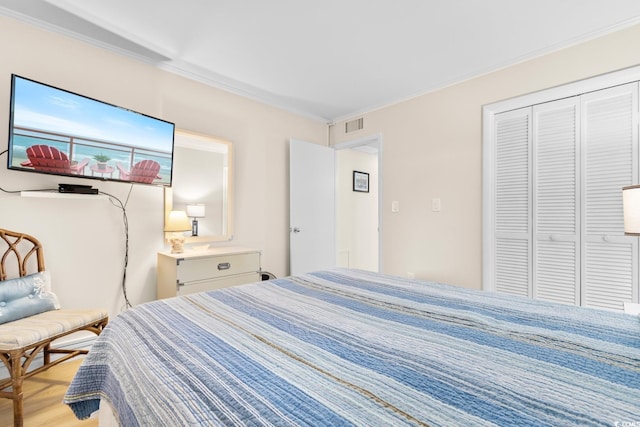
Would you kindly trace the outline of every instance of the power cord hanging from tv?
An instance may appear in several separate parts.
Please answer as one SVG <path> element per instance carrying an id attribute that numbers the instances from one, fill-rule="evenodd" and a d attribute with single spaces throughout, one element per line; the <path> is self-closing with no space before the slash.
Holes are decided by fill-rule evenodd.
<path id="1" fill-rule="evenodd" d="M 125 301 L 125 309 L 133 307 L 128 298 L 126 284 L 126 279 L 128 263 L 129 245 L 128 219 L 126 211 L 126 204 L 128 203 L 129 197 L 131 193 L 133 185 L 131 186 L 124 205 L 121 200 L 115 196 L 111 194 L 101 191 L 99 191 L 99 194 L 103 194 L 109 197 L 109 201 L 116 207 L 122 210 L 124 227 L 125 233 L 125 250 L 123 270 L 122 281 L 121 285 L 122 289 L 123 296 Z M 117 204 L 113 202 L 117 200 Z"/>
<path id="2" fill-rule="evenodd" d="M 108 196 L 111 203 L 116 207 L 122 210 L 125 235 L 125 250 L 123 270 L 121 287 L 122 287 L 123 296 L 125 301 L 125 309 L 133 307 L 128 298 L 126 285 L 126 281 L 128 262 L 129 244 L 128 221 L 126 210 L 126 206 L 132 191 L 133 183 L 130 187 L 125 203 L 124 203 L 117 197 L 111 194 L 101 191 L 98 193 Z M 10 194 L 20 193 L 25 190 L 7 190 L 1 187 L 0 186 L 0 191 Z M 58 191 L 58 189 L 42 189 L 40 190 L 27 190 L 30 191 L 41 191 L 45 192 Z M 0 151 L 0 156 L 8 152 L 8 150 Z"/>

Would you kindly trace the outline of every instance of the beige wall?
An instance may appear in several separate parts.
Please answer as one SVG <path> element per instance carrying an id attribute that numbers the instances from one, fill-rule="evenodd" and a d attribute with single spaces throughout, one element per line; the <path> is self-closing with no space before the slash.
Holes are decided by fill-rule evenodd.
<path id="1" fill-rule="evenodd" d="M 412 271 L 415 276 L 479 289 L 481 284 L 481 105 L 626 67 L 640 64 L 640 25 L 623 31 L 364 115 L 364 129 L 344 136 L 344 123 L 336 123 L 331 140 L 338 143 L 380 133 L 384 140 L 383 155 L 382 220 L 383 240 L 381 272 L 403 275 Z M 152 66 L 0 16 L 0 130 L 7 130 L 11 72 L 174 122 L 178 127 L 232 141 L 235 149 L 235 243 L 263 249 L 263 267 L 281 277 L 288 272 L 288 138 L 295 138 L 325 144 L 327 129 L 324 124 L 275 109 L 160 70 Z M 124 305 L 120 289 L 124 239 L 121 212 L 105 200 L 32 199 L 0 193 L 0 227 L 28 232 L 42 239 L 46 249 L 46 263 L 53 276 L 55 289 L 65 307 L 106 306 L 113 317 Z M 128 201 L 130 255 L 127 285 L 129 298 L 135 305 L 155 298 L 155 254 L 166 247 L 162 239 L 162 188 L 134 185 L 129 185 L 85 181 Z M 0 166 L 0 186 L 8 190 L 56 188 L 59 178 L 6 170 Z M 441 198 L 442 211 L 431 212 L 432 198 Z M 391 200 L 400 201 L 400 213 L 390 215 Z M 0 150 L 6 148 L 6 136 L 1 137 Z"/>
<path id="2" fill-rule="evenodd" d="M 295 115 L 159 70 L 153 66 L 0 16 L 0 152 L 7 147 L 11 72 L 16 74 L 174 122 L 178 128 L 211 135 L 234 143 L 235 222 L 233 244 L 255 247 L 262 250 L 263 267 L 280 277 L 288 273 L 288 139 L 293 138 L 326 144 L 327 129 L 325 124 Z M 0 227 L 30 233 L 41 239 L 45 247 L 47 268 L 52 272 L 53 286 L 64 307 L 102 306 L 109 309 L 112 317 L 125 306 L 120 288 L 124 251 L 124 232 L 122 212 L 107 200 L 77 199 L 27 198 L 0 192 Z M 130 252 L 127 285 L 129 299 L 134 305 L 155 299 L 155 268 L 157 251 L 167 248 L 163 240 L 163 188 L 86 180 L 72 180 L 94 186 L 127 201 Z M 64 178 L 7 170 L 5 155 L 0 158 L 0 187 L 9 190 L 56 188 L 58 183 L 70 181 Z"/>
<path id="3" fill-rule="evenodd" d="M 344 122 L 337 123 L 330 141 L 336 143 L 379 133 L 384 137 L 382 202 L 383 262 L 381 272 L 402 275 L 412 272 L 419 278 L 445 282 L 480 289 L 482 277 L 482 144 L 481 113 L 482 105 L 620 69 L 640 64 L 640 26 L 635 26 L 597 39 L 391 106 L 364 115 L 364 130 L 344 135 Z M 442 210 L 434 213 L 430 207 L 432 198 L 441 198 Z M 400 201 L 400 213 L 390 214 L 392 200 Z"/>

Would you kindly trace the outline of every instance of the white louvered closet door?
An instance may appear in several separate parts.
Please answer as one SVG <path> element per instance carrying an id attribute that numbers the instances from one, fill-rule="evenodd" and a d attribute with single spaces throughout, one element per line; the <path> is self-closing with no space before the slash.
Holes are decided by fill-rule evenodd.
<path id="1" fill-rule="evenodd" d="M 539 105 L 533 107 L 533 252 L 533 298 L 571 304 L 580 304 L 580 208 L 579 173 L 580 167 L 579 144 L 579 96 Z"/>
<path id="2" fill-rule="evenodd" d="M 523 296 L 531 296 L 531 186 L 530 166 L 531 152 L 531 107 L 495 115 L 495 133 L 496 137 L 495 154 L 495 290 L 506 293 Z"/>
<path id="3" fill-rule="evenodd" d="M 582 123 L 583 193 L 582 280 L 582 305 L 587 306 L 622 310 L 622 301 L 637 301 L 638 277 L 638 239 L 624 235 L 622 204 L 622 186 L 638 183 L 638 83 L 602 90 L 582 96 Z"/>

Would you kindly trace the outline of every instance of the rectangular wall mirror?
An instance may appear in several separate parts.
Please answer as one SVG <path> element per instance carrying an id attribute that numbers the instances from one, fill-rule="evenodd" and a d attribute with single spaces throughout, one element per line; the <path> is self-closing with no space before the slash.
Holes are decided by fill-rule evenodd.
<path id="1" fill-rule="evenodd" d="M 232 143 L 205 135 L 183 130 L 175 130 L 175 140 L 173 182 L 172 187 L 164 189 L 165 213 L 165 222 L 170 210 L 183 210 L 187 212 L 191 223 L 195 219 L 197 223 L 197 236 L 192 235 L 192 232 L 185 232 L 185 243 L 223 241 L 231 240 L 233 236 L 232 211 L 233 188 L 232 183 Z"/>

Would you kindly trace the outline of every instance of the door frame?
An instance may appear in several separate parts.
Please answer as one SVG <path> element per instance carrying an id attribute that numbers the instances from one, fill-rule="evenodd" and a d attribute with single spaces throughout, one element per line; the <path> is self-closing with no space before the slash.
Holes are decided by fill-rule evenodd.
<path id="1" fill-rule="evenodd" d="M 383 207 L 383 189 L 382 185 L 383 181 L 383 140 L 381 132 L 373 135 L 366 136 L 356 139 L 335 144 L 331 146 L 335 151 L 360 147 L 360 146 L 376 144 L 378 149 L 377 160 L 378 158 L 378 178 L 377 182 L 378 190 L 378 272 L 382 272 L 383 252 L 382 247 L 383 239 L 383 223 L 382 219 Z"/>

